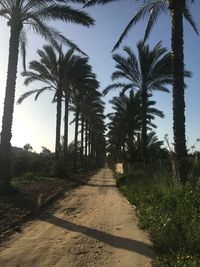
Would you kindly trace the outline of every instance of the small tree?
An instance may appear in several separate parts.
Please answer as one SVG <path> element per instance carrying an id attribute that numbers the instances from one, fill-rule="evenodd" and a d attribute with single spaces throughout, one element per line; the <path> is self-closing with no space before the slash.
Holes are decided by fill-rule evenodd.
<path id="1" fill-rule="evenodd" d="M 23 149 L 28 152 L 31 152 L 33 149 L 33 147 L 28 143 L 24 145 Z"/>

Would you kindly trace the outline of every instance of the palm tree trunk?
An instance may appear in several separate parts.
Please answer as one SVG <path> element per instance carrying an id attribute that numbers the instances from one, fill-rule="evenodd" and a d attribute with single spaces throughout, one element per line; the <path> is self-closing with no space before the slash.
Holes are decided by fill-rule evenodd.
<path id="1" fill-rule="evenodd" d="M 81 118 L 81 165 L 83 168 L 83 156 L 84 142 L 84 119 L 82 115 Z"/>
<path id="2" fill-rule="evenodd" d="M 88 152 L 88 122 L 86 119 L 85 126 L 85 166 L 87 169 L 88 165 L 88 158 L 87 160 Z"/>
<path id="3" fill-rule="evenodd" d="M 134 148 L 133 139 L 134 141 L 133 136 L 133 131 L 134 133 L 133 129 L 131 132 L 130 130 L 130 146 L 131 144 L 130 151 L 130 156 L 131 164 L 133 164 L 134 158 Z"/>
<path id="4" fill-rule="evenodd" d="M 142 136 L 142 159 L 143 163 L 146 163 L 147 157 L 147 104 L 148 98 L 147 91 L 144 89 L 143 88 L 141 93 L 142 105 Z"/>
<path id="5" fill-rule="evenodd" d="M 67 160 L 68 146 L 68 121 L 69 117 L 68 119 L 69 115 L 69 101 L 67 93 L 65 91 L 65 114 L 64 129 L 64 163 L 65 165 Z"/>
<path id="6" fill-rule="evenodd" d="M 15 95 L 15 91 L 17 72 L 18 59 L 19 47 L 19 40 L 20 32 L 23 26 L 16 23 L 13 25 L 11 25 L 10 39 L 9 44 L 9 57 L 8 62 L 7 79 L 5 96 L 4 103 L 4 109 L 2 121 L 2 126 L 0 146 L 0 183 L 4 188 L 9 187 L 10 182 L 11 178 L 11 143 L 10 143 L 12 135 L 12 126 L 14 107 Z"/>
<path id="7" fill-rule="evenodd" d="M 78 131 L 79 115 L 79 111 L 80 110 L 76 109 L 75 120 L 75 129 L 74 144 L 74 154 L 75 152 L 74 159 L 74 169 L 78 168 L 77 167 L 78 153 Z"/>
<path id="8" fill-rule="evenodd" d="M 95 141 L 94 134 L 93 130 L 91 130 L 91 131 L 91 165 L 94 165 L 95 159 L 94 161 L 95 157 L 95 142 L 94 139 Z"/>
<path id="9" fill-rule="evenodd" d="M 95 161 L 95 165 L 98 166 L 99 162 L 99 151 L 97 151 L 96 154 Z"/>
<path id="10" fill-rule="evenodd" d="M 89 131 L 88 136 L 88 148 L 89 160 L 88 158 L 89 162 L 89 166 L 91 169 L 91 125 L 88 130 Z"/>
<path id="11" fill-rule="evenodd" d="M 187 179 L 187 170 L 188 166 L 187 161 L 187 153 L 185 133 L 185 110 L 184 87 L 184 51 L 183 28 L 183 9 L 184 1 L 180 0 L 174 0 L 170 2 L 169 8 L 171 12 L 172 34 L 171 44 L 172 48 L 172 61 L 173 83 L 173 122 L 174 140 L 175 148 L 176 160 L 178 164 L 177 168 L 178 170 L 178 175 L 182 183 L 185 183 Z"/>
<path id="12" fill-rule="evenodd" d="M 125 160 L 125 141 L 123 139 L 122 149 L 123 155 L 122 159 L 124 163 Z"/>
<path id="13" fill-rule="evenodd" d="M 131 161 L 132 150 L 131 143 L 131 133 L 129 133 L 128 136 L 128 150 L 130 158 Z"/>
<path id="14" fill-rule="evenodd" d="M 56 161 L 59 161 L 60 155 L 61 146 L 60 143 L 60 136 L 61 124 L 61 120 L 62 104 L 62 94 L 61 90 L 58 90 L 57 97 L 57 105 L 56 122 L 56 136 L 55 153 L 55 157 Z"/>

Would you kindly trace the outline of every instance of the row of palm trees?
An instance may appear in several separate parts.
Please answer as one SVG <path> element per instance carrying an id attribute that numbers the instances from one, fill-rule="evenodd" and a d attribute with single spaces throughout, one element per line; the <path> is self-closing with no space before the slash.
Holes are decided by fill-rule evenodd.
<path id="1" fill-rule="evenodd" d="M 20 104 L 28 97 L 34 94 L 36 101 L 43 92 L 51 90 L 53 93 L 53 102 L 56 102 L 57 107 L 56 118 L 56 131 L 55 154 L 56 161 L 58 162 L 62 159 L 65 166 L 67 166 L 68 156 L 68 138 L 69 110 L 74 112 L 75 131 L 74 144 L 74 168 L 77 168 L 79 122 L 81 121 L 81 146 L 80 150 L 81 156 L 82 166 L 84 165 L 83 156 L 90 159 L 94 160 L 94 152 L 95 154 L 96 162 L 99 157 L 99 152 L 103 157 L 103 154 L 97 149 L 93 140 L 98 137 L 102 143 L 104 139 L 104 125 L 103 120 L 104 104 L 101 100 L 101 95 L 97 90 L 99 86 L 99 83 L 96 79 L 96 75 L 92 72 L 92 68 L 88 62 L 88 58 L 75 54 L 74 49 L 70 49 L 65 53 L 63 52 L 61 47 L 57 50 L 49 45 L 45 45 L 42 50 L 38 50 L 39 60 L 30 61 L 29 70 L 22 73 L 25 78 L 25 85 L 30 85 L 31 83 L 39 81 L 42 85 L 41 88 L 25 92 L 18 100 L 17 103 Z M 63 154 L 61 152 L 61 131 L 62 105 L 64 101 L 64 111 L 65 109 L 64 120 Z M 87 142 L 83 145 L 84 139 Z"/>
<path id="2" fill-rule="evenodd" d="M 42 0 L 35 1 L 31 0 L 0 0 L 0 16 L 7 20 L 7 24 L 10 29 L 9 52 L 7 75 L 2 125 L 0 148 L 0 185 L 1 187 L 9 190 L 11 177 L 11 145 L 10 143 L 12 135 L 12 126 L 15 97 L 15 90 L 17 71 L 19 49 L 22 51 L 24 67 L 25 69 L 25 60 L 27 40 L 27 35 L 30 30 L 39 35 L 52 44 L 58 49 L 61 42 L 83 53 L 77 46 L 53 27 L 49 25 L 49 22 L 57 21 L 70 22 L 88 27 L 93 25 L 94 21 L 88 14 L 69 5 L 70 1 L 58 0 L 50 0 L 46 1 Z M 60 101 L 61 93 L 59 90 L 55 96 L 56 100 Z M 73 0 L 72 3 L 82 3 L 85 1 L 77 0 Z M 56 153 L 58 156 L 59 146 L 57 143 Z M 59 131 L 59 125 L 57 125 L 57 136 Z M 58 109 L 60 109 L 58 104 Z M 59 112 L 57 114 L 59 117 Z"/>
<path id="3" fill-rule="evenodd" d="M 173 95 L 173 121 L 174 143 L 175 153 L 177 165 L 177 176 L 181 179 L 182 183 L 186 182 L 188 175 L 187 153 L 185 131 L 185 109 L 184 76 L 184 42 L 183 21 L 183 17 L 187 20 L 197 34 L 199 33 L 190 11 L 190 6 L 196 2 L 195 0 L 133 0 L 134 3 L 138 2 L 141 3 L 139 8 L 128 24 L 115 45 L 113 49 L 114 51 L 119 46 L 133 26 L 146 17 L 149 19 L 146 28 L 143 42 L 145 42 L 149 36 L 153 27 L 161 13 L 169 13 L 171 24 L 171 56 Z M 88 0 L 84 7 L 92 6 L 96 4 L 106 4 L 117 0 Z"/>
<path id="4" fill-rule="evenodd" d="M 113 72 L 112 76 L 113 84 L 109 85 L 104 91 L 104 94 L 107 94 L 110 90 L 115 89 L 120 89 L 122 95 L 128 90 L 132 90 L 138 92 L 137 98 L 140 98 L 141 102 L 136 105 L 141 105 L 141 107 L 137 109 L 141 119 L 141 139 L 142 143 L 141 150 L 141 159 L 144 164 L 147 160 L 147 126 L 149 122 L 148 111 L 153 91 L 169 92 L 167 87 L 172 81 L 171 67 L 170 60 L 170 53 L 167 53 L 166 49 L 162 47 L 161 43 L 159 43 L 152 49 L 147 45 L 142 42 L 138 42 L 137 47 L 138 53 L 134 53 L 129 47 L 125 47 L 124 50 L 126 52 L 126 56 L 122 56 L 119 54 L 114 54 L 113 58 L 116 63 L 115 67 L 116 71 Z M 132 110 L 133 113 L 130 112 L 129 116 L 131 117 L 135 115 L 136 110 Z M 131 126 L 130 130 L 133 134 L 134 132 Z M 133 104 L 133 109 L 137 107 Z M 137 127 L 135 130 L 138 131 Z"/>
<path id="5" fill-rule="evenodd" d="M 84 3 L 85 7 L 97 4 L 106 4 L 115 0 L 73 0 L 69 1 L 61 0 L 50 0 L 46 1 L 42 0 L 35 1 L 29 0 L 0 0 L 0 16 L 7 20 L 7 24 L 10 29 L 9 54 L 7 77 L 1 135 L 0 156 L 0 183 L 6 186 L 8 186 L 11 178 L 10 163 L 10 142 L 12 135 L 12 125 L 15 96 L 15 89 L 19 49 L 19 47 L 23 55 L 24 69 L 26 65 L 25 61 L 27 38 L 27 30 L 31 30 L 45 39 L 51 42 L 56 49 L 60 50 L 60 42 L 66 44 L 84 54 L 76 45 L 54 28 L 47 23 L 51 21 L 59 21 L 70 22 L 83 25 L 88 27 L 94 24 L 94 20 L 84 12 L 71 7 L 67 4 L 70 2 L 75 3 Z M 186 163 L 187 154 L 185 134 L 185 117 L 184 86 L 184 64 L 183 41 L 183 16 L 187 19 L 197 34 L 198 32 L 190 11 L 190 4 L 195 3 L 195 0 L 140 0 L 141 6 L 123 32 L 115 46 L 114 49 L 118 47 L 133 25 L 135 25 L 142 17 L 148 16 L 148 22 L 143 42 L 148 38 L 153 26 L 161 12 L 169 11 L 172 28 L 171 49 L 172 47 L 171 58 L 173 90 L 173 122 L 175 150 L 177 163 L 178 175 L 184 183 L 187 176 Z M 143 124 L 143 156 L 145 153 L 145 125 Z M 55 95 L 55 101 L 59 102 L 62 94 L 60 89 Z M 60 148 L 57 138 L 56 153 L 58 158 Z M 57 125 L 57 136 L 59 136 L 59 125 Z M 143 109 L 143 122 L 145 121 L 145 113 Z M 58 104 L 58 110 L 62 108 Z M 69 98 L 66 94 L 64 98 Z M 58 116 L 57 121 L 61 120 Z M 69 126 L 65 125 L 66 129 Z"/>
<path id="6" fill-rule="evenodd" d="M 75 119 L 75 129 L 74 148 L 75 154 L 74 165 L 74 169 L 78 168 L 77 167 L 77 163 L 81 164 L 81 167 L 85 166 L 87 168 L 93 166 L 102 165 L 105 160 L 105 131 L 104 118 L 105 120 L 104 111 L 104 103 L 101 99 L 101 94 L 97 90 L 81 92 L 80 94 L 74 89 L 73 103 L 72 110 L 74 111 Z M 78 141 L 78 136 L 80 132 L 80 144 Z M 80 158 L 78 160 L 78 154 Z"/>
<path id="7" fill-rule="evenodd" d="M 142 162 L 144 155 L 140 152 L 143 152 L 142 147 L 144 144 L 142 141 L 141 128 L 142 130 L 142 97 L 140 92 L 135 92 L 131 90 L 129 95 L 121 95 L 118 97 L 114 97 L 110 102 L 114 111 L 108 115 L 110 121 L 108 124 L 108 131 L 107 135 L 108 139 L 107 144 L 107 148 L 109 155 L 109 159 L 115 162 L 127 162 L 131 163 L 136 162 Z M 146 161 L 151 162 L 152 158 L 155 160 L 156 157 L 161 156 L 161 149 L 162 141 L 158 141 L 154 131 L 151 131 L 157 127 L 153 122 L 153 121 L 156 116 L 163 118 L 164 116 L 163 112 L 155 108 L 156 102 L 152 100 L 148 99 L 146 106 L 146 128 L 148 129 L 148 133 L 146 135 L 145 157 Z M 152 95 L 148 95 L 149 99 Z"/>

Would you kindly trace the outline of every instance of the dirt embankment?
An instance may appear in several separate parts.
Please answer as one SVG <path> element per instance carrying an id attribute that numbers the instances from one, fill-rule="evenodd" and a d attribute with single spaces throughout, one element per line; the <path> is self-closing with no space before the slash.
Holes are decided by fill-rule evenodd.
<path id="1" fill-rule="evenodd" d="M 18 266 L 23 267 L 54 267 L 52 266 L 61 267 L 88 267 L 92 266 L 97 267 L 102 267 L 106 266 L 115 267 L 144 267 L 151 266 L 151 260 L 154 256 L 147 234 L 138 229 L 136 215 L 133 208 L 117 189 L 110 170 L 105 168 L 92 177 L 88 184 L 77 188 L 73 190 L 68 194 L 58 203 L 55 211 L 50 213 L 46 212 L 24 229 L 21 233 L 17 233 L 9 242 L 2 244 L 5 246 L 0 249 L 0 266 L 9 267 L 14 267 Z"/>

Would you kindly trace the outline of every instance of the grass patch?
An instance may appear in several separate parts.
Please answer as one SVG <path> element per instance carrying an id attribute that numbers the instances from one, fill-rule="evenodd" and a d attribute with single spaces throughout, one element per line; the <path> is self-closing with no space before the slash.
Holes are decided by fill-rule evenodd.
<path id="1" fill-rule="evenodd" d="M 11 183 L 12 185 L 13 186 L 17 188 L 21 186 L 22 185 L 24 185 L 34 183 L 42 182 L 46 182 L 50 181 L 48 182 L 57 181 L 55 180 L 60 178 L 50 177 L 40 176 L 40 175 L 32 173 L 33 172 L 29 172 L 27 173 L 26 173 L 18 177 L 15 177 L 13 178 Z"/>
<path id="2" fill-rule="evenodd" d="M 172 267 L 176 266 L 187 267 L 200 267 L 200 186 L 188 185 L 184 187 L 177 183 L 173 182 L 169 175 L 166 173 L 152 173 L 148 174 L 141 170 L 140 171 L 136 171 L 131 174 L 122 176 L 117 178 L 117 184 L 120 189 L 132 204 L 133 204 L 138 208 L 139 222 L 141 227 L 149 232 L 154 245 L 155 250 L 159 256 L 155 259 L 154 266 L 157 267 Z"/>

